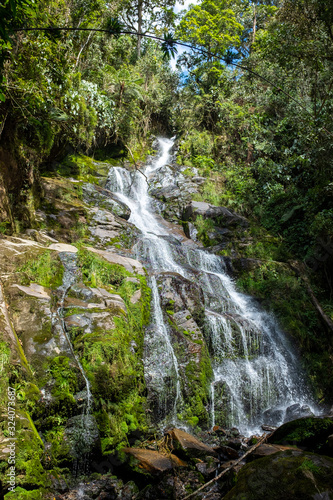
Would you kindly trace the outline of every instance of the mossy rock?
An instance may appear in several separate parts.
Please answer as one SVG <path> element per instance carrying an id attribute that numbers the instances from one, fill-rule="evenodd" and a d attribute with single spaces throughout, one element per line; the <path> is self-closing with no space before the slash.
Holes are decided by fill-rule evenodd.
<path id="1" fill-rule="evenodd" d="M 328 436 L 333 434 L 333 417 L 326 416 L 328 417 L 307 417 L 298 419 L 285 423 L 276 430 L 269 440 L 269 442 L 277 444 L 292 444 L 310 451 L 331 456 L 333 455 L 333 450 L 328 445 Z"/>
<path id="2" fill-rule="evenodd" d="M 20 487 L 16 487 L 15 491 L 7 493 L 4 498 L 6 499 L 4 500 L 45 500 L 46 498 L 50 498 L 52 497 L 47 497 L 47 492 L 44 488 L 35 490 L 30 490 L 30 491 Z"/>
<path id="3" fill-rule="evenodd" d="M 226 500 L 261 500 L 265 499 L 274 500 L 293 500 L 297 499 L 308 500 L 316 500 L 322 498 L 328 500 L 333 499 L 333 459 L 328 457 L 323 456 L 297 450 L 288 450 L 252 462 L 243 467 L 237 477 L 237 483 L 232 489 L 224 498 Z"/>

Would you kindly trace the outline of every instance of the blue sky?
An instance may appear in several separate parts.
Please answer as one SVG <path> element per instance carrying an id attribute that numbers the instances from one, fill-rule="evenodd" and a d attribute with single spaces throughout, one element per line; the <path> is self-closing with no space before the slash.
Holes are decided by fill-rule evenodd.
<path id="1" fill-rule="evenodd" d="M 184 4 L 182 5 L 178 2 L 176 2 L 174 10 L 177 13 L 181 11 L 181 10 L 188 9 L 191 4 L 195 4 L 199 3 L 199 0 L 185 0 Z M 186 52 L 186 49 L 178 46 L 177 48 L 178 52 L 177 55 L 181 55 L 182 53 Z M 173 70 L 175 70 L 176 66 L 176 59 L 171 59 L 170 64 Z"/>

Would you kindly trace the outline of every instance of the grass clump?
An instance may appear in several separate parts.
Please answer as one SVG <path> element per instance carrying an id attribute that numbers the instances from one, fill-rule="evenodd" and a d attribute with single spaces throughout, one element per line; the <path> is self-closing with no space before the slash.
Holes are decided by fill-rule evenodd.
<path id="1" fill-rule="evenodd" d="M 27 262 L 22 267 L 17 270 L 20 272 L 24 272 L 28 282 L 23 284 L 29 285 L 31 282 L 36 283 L 45 287 L 55 289 L 59 287 L 62 283 L 63 267 L 61 262 L 57 255 L 50 251 L 46 251 L 37 258 L 39 259 L 32 259 Z"/>
<path id="2" fill-rule="evenodd" d="M 131 276 L 130 272 L 126 270 L 123 266 L 107 262 L 103 259 L 90 251 L 81 248 L 78 253 L 78 260 L 81 270 L 84 284 L 91 287 L 110 286 L 117 287 L 121 285 L 123 281 L 127 276 Z"/>

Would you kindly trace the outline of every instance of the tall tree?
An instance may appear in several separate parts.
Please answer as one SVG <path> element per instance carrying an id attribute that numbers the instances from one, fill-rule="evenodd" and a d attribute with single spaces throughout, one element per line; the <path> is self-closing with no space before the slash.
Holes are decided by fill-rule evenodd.
<path id="1" fill-rule="evenodd" d="M 125 0 L 122 6 L 121 13 L 120 15 L 125 26 L 132 31 L 137 32 L 137 54 L 139 59 L 141 55 L 142 36 L 148 33 L 153 34 L 161 34 L 166 30 L 170 29 L 174 24 L 176 16 L 173 9 L 177 0 Z"/>
<path id="2" fill-rule="evenodd" d="M 235 13 L 230 7 L 230 2 L 223 0 L 204 0 L 199 5 L 195 5 L 185 12 L 177 29 L 177 36 L 184 41 L 192 44 L 193 46 L 203 48 L 208 51 L 222 56 L 229 48 L 238 46 L 240 42 L 240 38 L 243 28 L 242 24 L 237 21 Z"/>

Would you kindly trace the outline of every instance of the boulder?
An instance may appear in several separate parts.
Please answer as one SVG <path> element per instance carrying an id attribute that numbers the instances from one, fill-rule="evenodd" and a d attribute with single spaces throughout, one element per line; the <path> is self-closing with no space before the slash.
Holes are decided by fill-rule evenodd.
<path id="1" fill-rule="evenodd" d="M 87 183 L 83 183 L 82 188 L 83 198 L 86 203 L 93 204 L 100 208 L 105 209 L 111 212 L 117 216 L 126 220 L 128 220 L 130 216 L 131 212 L 127 205 L 117 198 L 117 195 L 113 193 L 107 189 L 102 188 L 93 184 Z"/>
<path id="2" fill-rule="evenodd" d="M 239 457 L 239 455 L 237 451 L 233 448 L 229 446 L 224 445 L 220 445 L 216 451 L 219 451 L 217 452 L 221 453 L 227 457 L 233 459 L 238 459 Z"/>
<path id="3" fill-rule="evenodd" d="M 131 455 L 135 460 L 134 462 L 137 470 L 144 472 L 148 472 L 152 474 L 159 474 L 174 468 L 175 467 L 185 467 L 188 465 L 176 456 L 172 454 L 167 456 L 163 455 L 157 451 L 150 450 L 146 449 L 136 448 L 124 448 L 123 450 L 127 455 Z"/>
<path id="4" fill-rule="evenodd" d="M 113 252 L 102 250 L 92 247 L 86 247 L 86 249 L 90 251 L 99 255 L 106 260 L 111 263 L 120 265 L 132 273 L 136 272 L 139 274 L 143 275 L 145 274 L 142 263 L 137 260 L 117 254 Z"/>
<path id="5" fill-rule="evenodd" d="M 205 462 L 200 462 L 196 464 L 196 468 L 204 477 L 206 480 L 213 478 L 216 473 L 217 469 L 219 465 L 219 461 L 220 460 L 215 457 L 206 456 Z"/>
<path id="6" fill-rule="evenodd" d="M 231 211 L 225 207 L 221 207 L 215 206 L 205 202 L 192 201 L 186 208 L 183 214 L 183 220 L 187 221 L 191 220 L 195 220 L 198 216 L 202 216 L 205 219 L 209 218 L 214 220 L 219 218 L 219 225 L 223 227 L 227 226 L 238 226 L 247 227 L 248 223 L 245 218 Z"/>
<path id="7" fill-rule="evenodd" d="M 279 444 L 287 444 L 297 446 L 303 449 L 322 454 L 333 456 L 333 450 L 329 447 L 328 438 L 333 432 L 333 417 L 331 416 L 325 417 L 307 417 L 291 421 L 283 424 L 268 438 L 268 443 Z"/>
<path id="8" fill-rule="evenodd" d="M 302 405 L 298 403 L 291 405 L 286 409 L 285 422 L 287 422 L 304 417 L 306 417 L 315 416 L 308 405 Z"/>
<path id="9" fill-rule="evenodd" d="M 290 449 L 294 449 L 292 448 L 287 446 L 277 445 L 264 443 L 259 446 L 251 453 L 250 458 L 260 458 L 271 455 L 278 452 L 283 451 Z"/>
<path id="10" fill-rule="evenodd" d="M 283 421 L 284 414 L 284 410 L 283 410 L 279 408 L 272 408 L 265 410 L 263 413 L 263 421 L 264 425 L 278 425 L 282 423 Z"/>
<path id="11" fill-rule="evenodd" d="M 216 456 L 217 454 L 215 450 L 198 439 L 190 434 L 180 429 L 174 428 L 167 431 L 166 434 L 170 440 L 171 445 L 173 449 L 179 454 L 185 457 L 192 458 L 204 458 L 208 456 Z"/>
<path id="12" fill-rule="evenodd" d="M 224 500 L 237 500 L 242 499 L 261 500 L 266 498 L 270 500 L 293 500 L 297 499 L 310 500 L 328 499 L 333 498 L 333 459 L 298 450 L 287 450 L 289 451 L 278 452 L 247 464 L 240 471 L 237 477 L 236 485 L 224 496 Z"/>

